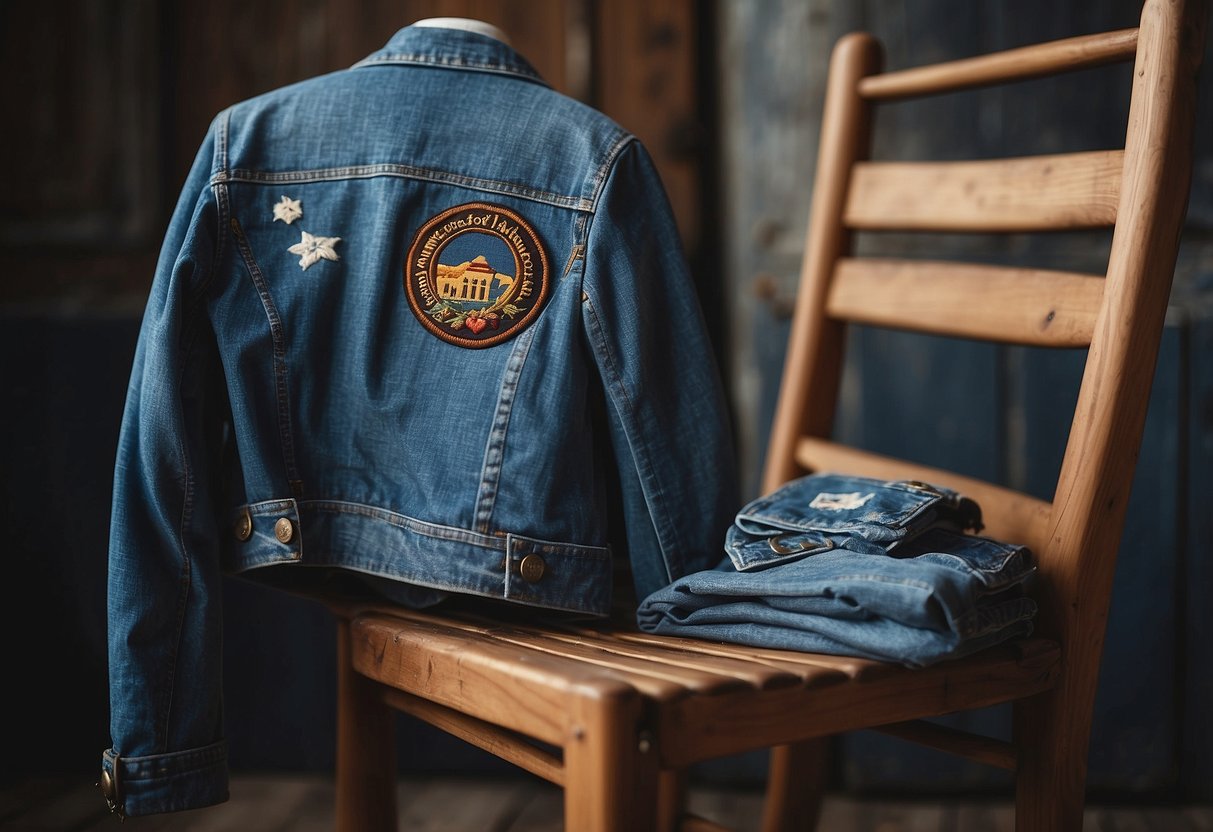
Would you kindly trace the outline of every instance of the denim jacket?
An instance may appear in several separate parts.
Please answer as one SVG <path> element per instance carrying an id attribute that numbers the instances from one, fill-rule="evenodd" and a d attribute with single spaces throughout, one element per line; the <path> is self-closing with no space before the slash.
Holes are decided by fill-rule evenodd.
<path id="1" fill-rule="evenodd" d="M 498 40 L 453 29 L 410 27 L 354 67 L 278 90 L 227 109 L 211 123 L 168 229 L 141 329 L 119 445 L 110 545 L 109 612 L 112 748 L 103 755 L 103 784 L 118 812 L 136 815 L 206 806 L 226 799 L 226 757 L 220 693 L 220 575 L 335 569 L 369 576 L 402 593 L 461 593 L 595 615 L 609 611 L 613 544 L 626 549 L 639 597 L 715 562 L 736 504 L 736 480 L 725 405 L 701 313 L 659 178 L 637 139 L 595 111 L 551 90 L 522 58 Z M 609 494 L 617 494 L 623 529 L 608 529 Z"/>

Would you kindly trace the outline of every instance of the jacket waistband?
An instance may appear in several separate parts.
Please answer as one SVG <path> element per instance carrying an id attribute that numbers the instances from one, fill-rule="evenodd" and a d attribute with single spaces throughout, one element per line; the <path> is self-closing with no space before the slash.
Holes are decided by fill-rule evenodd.
<path id="1" fill-rule="evenodd" d="M 612 573 L 610 548 L 544 540 L 507 532 L 487 534 L 427 522 L 374 506 L 335 500 L 296 500 L 291 498 L 262 501 L 239 507 L 234 514 L 232 544 L 224 553 L 224 569 L 233 574 L 272 565 L 320 566 L 341 568 L 443 590 L 508 600 L 516 603 L 597 615 L 609 614 Z"/>

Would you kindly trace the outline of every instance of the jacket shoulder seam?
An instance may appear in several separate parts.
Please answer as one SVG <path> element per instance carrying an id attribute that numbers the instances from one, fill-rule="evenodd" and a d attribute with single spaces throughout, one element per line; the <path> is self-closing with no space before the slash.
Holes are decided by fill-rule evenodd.
<path id="1" fill-rule="evenodd" d="M 606 185 L 618 160 L 629 145 L 637 141 L 636 136 L 621 129 L 614 142 L 609 148 L 595 174 L 592 193 L 589 199 L 591 213 L 596 213 L 601 198 L 606 189 Z"/>

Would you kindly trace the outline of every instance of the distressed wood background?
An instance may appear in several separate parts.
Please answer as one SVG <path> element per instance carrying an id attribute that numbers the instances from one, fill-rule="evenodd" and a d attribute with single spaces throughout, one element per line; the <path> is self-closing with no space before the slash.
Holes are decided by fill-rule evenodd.
<path id="1" fill-rule="evenodd" d="M 884 41 L 890 69 L 1136 23 L 1136 0 L 987 0 L 717 0 L 282 0 L 272 3 L 123 0 L 11 0 L 0 5 L 0 49 L 9 118 L 0 140 L 9 175 L 0 200 L 0 239 L 6 270 L 0 289 L 0 380 L 6 403 L 0 454 L 9 574 L 0 593 L 14 666 L 32 671 L 36 684 L 19 687 L 13 748 L 0 773 L 92 769 L 107 740 L 104 633 L 104 554 L 113 452 L 137 326 L 163 230 L 194 151 L 214 113 L 239 100 L 290 82 L 350 65 L 414 19 L 465 15 L 498 24 L 555 88 L 600 108 L 638 134 L 653 153 L 671 197 L 731 397 L 747 495 L 753 495 L 776 391 L 811 193 L 827 61 L 834 40 L 849 30 L 869 29 Z M 1092 751 L 1092 785 L 1109 793 L 1213 798 L 1213 615 L 1204 599 L 1213 588 L 1213 146 L 1213 82 L 1201 86 L 1194 188 L 1118 579 Z M 866 447 L 932 461 L 1039 493 L 1055 473 L 1066 426 L 1053 417 L 1076 396 L 1077 357 L 1071 353 L 981 346 L 959 350 L 945 339 L 857 330 L 852 334 L 838 431 Z M 228 714 L 235 767 L 313 771 L 332 765 L 333 631 L 324 611 L 234 580 L 228 584 Z M 876 122 L 879 158 L 962 158 L 1108 147 L 1123 139 L 1127 68 L 891 106 Z M 839 745 L 836 783 L 854 791 L 973 790 L 1005 786 L 993 772 L 878 737 L 857 735 Z M 1099 270 L 1107 256 L 1106 234 L 909 239 L 867 235 L 864 250 L 949 257 Z M 503 771 L 481 754 L 402 719 L 404 768 Z M 750 756 L 703 767 L 706 778 L 742 780 L 761 774 L 762 758 Z M 995 710 L 967 720 L 973 727 L 1004 731 L 1006 714 Z"/>

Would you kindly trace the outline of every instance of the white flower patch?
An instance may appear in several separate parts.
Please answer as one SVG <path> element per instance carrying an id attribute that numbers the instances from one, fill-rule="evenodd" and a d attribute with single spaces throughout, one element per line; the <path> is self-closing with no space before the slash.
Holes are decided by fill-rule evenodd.
<path id="1" fill-rule="evenodd" d="M 300 256 L 300 266 L 304 271 L 320 260 L 338 261 L 340 259 L 334 248 L 337 243 L 341 241 L 341 237 L 326 237 L 314 235 L 302 230 L 302 238 L 300 242 L 289 247 L 288 252 Z"/>
<path id="2" fill-rule="evenodd" d="M 286 224 L 289 225 L 302 216 L 301 200 L 296 199 L 292 199 L 284 195 L 278 203 L 273 206 L 274 221 L 282 221 Z"/>
<path id="3" fill-rule="evenodd" d="M 810 508 L 831 511 L 846 511 L 858 509 L 864 505 L 876 495 L 873 493 L 863 494 L 859 492 L 843 493 L 834 493 L 822 492 L 815 496 L 810 504 Z"/>

